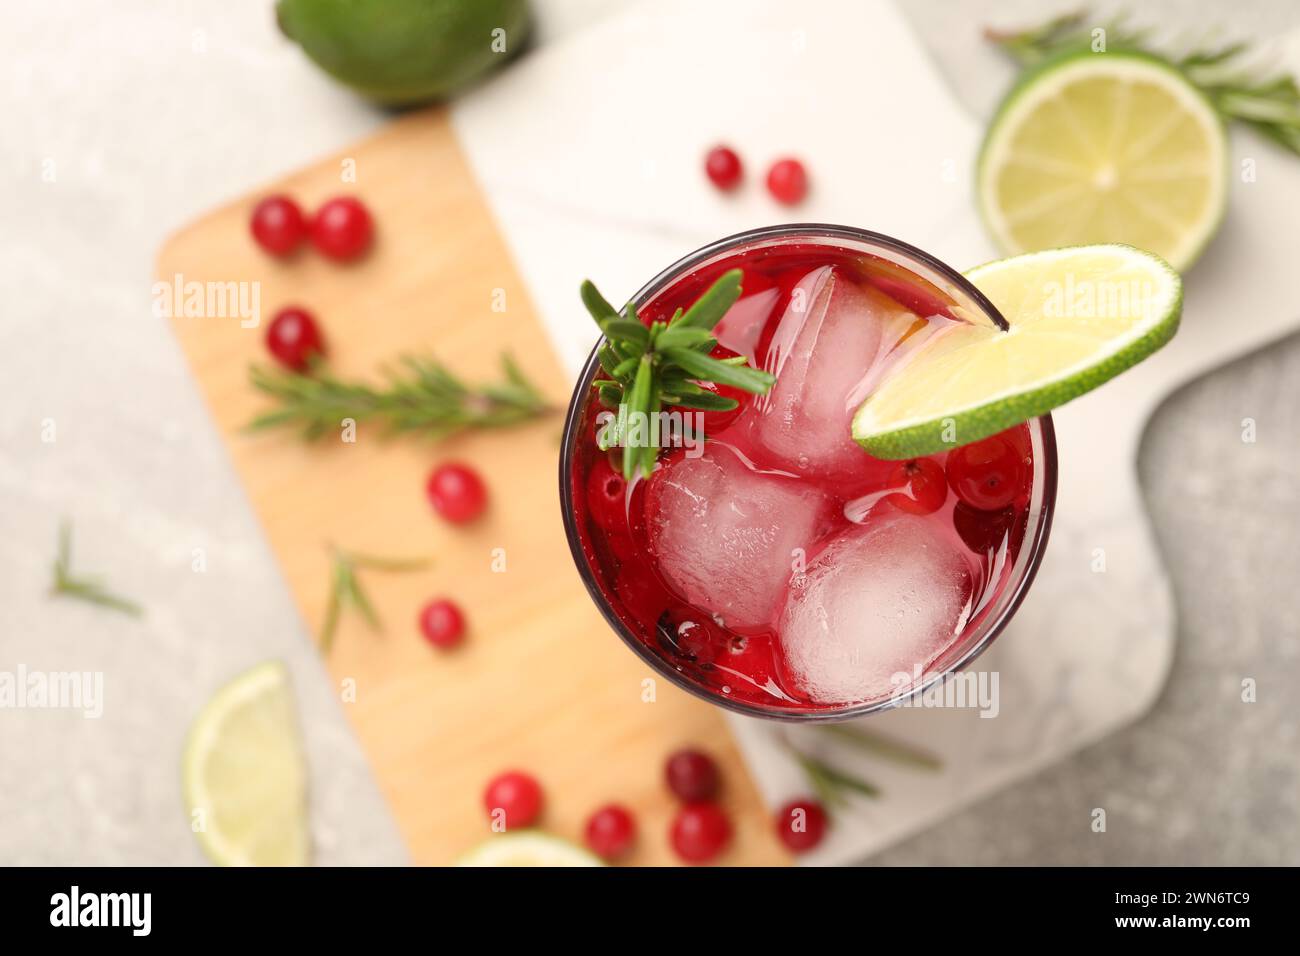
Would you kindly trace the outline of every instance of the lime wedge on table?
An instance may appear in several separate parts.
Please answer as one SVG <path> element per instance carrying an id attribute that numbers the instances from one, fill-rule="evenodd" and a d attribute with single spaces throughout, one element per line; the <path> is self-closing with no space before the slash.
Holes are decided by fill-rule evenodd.
<path id="1" fill-rule="evenodd" d="M 536 831 L 499 835 L 486 840 L 470 851 L 457 862 L 457 866 L 486 867 L 551 867 L 604 866 L 598 858 L 568 841 Z"/>
<path id="2" fill-rule="evenodd" d="M 990 125 L 979 158 L 977 190 L 981 213 L 996 242 L 1008 254 L 1093 243 L 1122 242 L 1159 254 L 1180 272 L 1189 266 L 1215 232 L 1223 214 L 1227 190 L 1227 145 L 1222 121 L 1208 100 L 1176 67 L 1156 57 L 1132 51 L 1076 51 L 1032 68 L 1007 96 Z"/>
<path id="3" fill-rule="evenodd" d="M 309 863 L 305 763 L 288 673 L 280 662 L 267 662 L 248 670 L 220 689 L 208 702 L 192 724 L 183 755 L 183 791 L 197 839 L 209 857 L 219 865 L 295 866 Z"/>
<path id="4" fill-rule="evenodd" d="M 1042 414 L 1094 388 L 1148 356 L 1174 336 L 1181 312 L 1182 286 L 1178 274 L 1160 258 L 1125 245 L 1097 245 L 1033 253 L 980 266 L 966 274 L 1008 320 L 1010 331 L 954 323 L 909 353 L 856 411 L 852 436 L 875 457 L 905 460 L 970 443 Z"/>

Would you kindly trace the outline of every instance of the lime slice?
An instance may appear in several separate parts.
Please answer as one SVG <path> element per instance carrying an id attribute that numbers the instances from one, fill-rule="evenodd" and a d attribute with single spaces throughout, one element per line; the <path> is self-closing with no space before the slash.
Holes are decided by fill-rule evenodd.
<path id="1" fill-rule="evenodd" d="M 490 867 L 583 867 L 604 865 L 598 858 L 568 841 L 537 831 L 503 834 L 488 839 L 470 851 L 457 862 L 457 866 Z"/>
<path id="2" fill-rule="evenodd" d="M 296 722 L 294 702 L 287 669 L 280 662 L 267 662 L 248 670 L 220 689 L 204 707 L 190 728 L 183 756 L 183 793 L 197 839 L 211 860 L 220 865 L 295 866 L 309 863 L 304 753 Z"/>
<path id="3" fill-rule="evenodd" d="M 1009 331 L 954 322 L 897 359 L 894 367 L 855 413 L 853 437 L 875 457 L 887 459 L 907 459 L 970 443 L 1042 414 L 1094 388 L 1156 351 L 1175 334 L 1181 312 L 1182 284 L 1179 275 L 1160 258 L 1126 245 L 1099 245 L 1044 251 L 986 264 L 966 273 L 1009 322 Z"/>
<path id="4" fill-rule="evenodd" d="M 1228 160 L 1224 124 L 1208 100 L 1174 66 L 1153 56 L 1129 51 L 1075 51 L 1033 68 L 1009 93 L 991 123 L 978 160 L 977 191 L 981 212 L 996 242 L 1008 255 L 1081 244 L 1122 242 L 1156 253 L 1182 272 L 1193 262 L 1222 221 L 1227 191 Z"/>

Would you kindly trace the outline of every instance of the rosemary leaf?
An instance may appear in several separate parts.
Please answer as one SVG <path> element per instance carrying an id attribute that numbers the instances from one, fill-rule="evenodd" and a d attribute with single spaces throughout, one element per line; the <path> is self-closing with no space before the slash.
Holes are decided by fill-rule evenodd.
<path id="1" fill-rule="evenodd" d="M 939 770 L 942 766 L 942 761 L 931 753 L 882 735 L 861 728 L 840 724 L 825 724 L 820 727 L 827 734 L 854 746 L 863 751 L 902 764 L 926 770 Z"/>
<path id="2" fill-rule="evenodd" d="M 639 322 L 629 319 L 610 319 L 601 324 L 602 330 L 607 337 L 621 339 L 644 350 L 649 343 L 649 330 Z"/>
<path id="3" fill-rule="evenodd" d="M 426 568 L 430 562 L 424 559 L 396 559 L 346 552 L 332 547 L 331 585 L 320 635 L 321 653 L 328 654 L 333 646 L 343 610 L 350 606 L 359 612 L 373 631 L 382 631 L 382 624 L 373 604 L 361 584 L 357 571 L 363 569 L 384 572 L 408 572 Z"/>
<path id="4" fill-rule="evenodd" d="M 71 568 L 72 544 L 71 524 L 65 520 L 60 525 L 56 548 L 56 556 L 53 566 L 53 579 L 50 591 L 51 596 L 68 597 L 137 617 L 143 614 L 143 608 L 134 601 L 108 591 L 97 579 L 73 575 Z"/>
<path id="5" fill-rule="evenodd" d="M 675 347 L 690 348 L 708 343 L 711 349 L 716 342 L 712 335 L 711 330 L 684 325 L 680 322 L 675 325 L 671 325 L 661 334 L 656 338 L 656 348 L 661 350 Z"/>
<path id="6" fill-rule="evenodd" d="M 718 395 L 702 390 L 698 390 L 694 392 L 683 390 L 674 395 L 673 404 L 685 408 L 706 411 L 729 411 L 738 407 L 738 401 L 734 398 Z"/>
<path id="7" fill-rule="evenodd" d="M 810 785 L 821 802 L 829 807 L 843 806 L 847 801 L 847 793 L 854 793 L 873 798 L 880 794 L 879 788 L 867 781 L 838 770 L 821 760 L 804 753 L 792 750 L 793 755 L 807 777 Z"/>
<path id="8" fill-rule="evenodd" d="M 706 330 L 712 330 L 731 306 L 739 299 L 742 291 L 741 284 L 742 272 L 738 269 L 732 269 L 720 276 L 709 289 L 696 300 L 673 325 L 694 327 Z"/>
<path id="9" fill-rule="evenodd" d="M 605 319 L 615 317 L 618 313 L 607 301 L 590 280 L 586 280 L 581 284 L 580 294 L 584 305 L 593 318 L 599 323 Z"/>
<path id="10" fill-rule="evenodd" d="M 728 363 L 686 349 L 668 348 L 662 351 L 665 357 L 698 379 L 705 379 L 720 384 L 730 385 L 755 394 L 763 394 L 775 383 L 775 377 L 769 373 L 755 368 Z"/>
<path id="11" fill-rule="evenodd" d="M 652 359 L 648 355 L 641 358 L 631 390 L 626 399 L 629 417 L 638 414 L 649 417 L 654 376 Z M 626 480 L 632 480 L 638 467 L 638 459 L 644 464 L 644 457 L 636 454 L 630 455 L 624 454 L 624 476 Z M 649 475 L 650 471 L 646 469 L 645 474 Z M 647 439 L 646 446 L 651 443 Z M 639 452 L 640 448 L 633 451 Z"/>

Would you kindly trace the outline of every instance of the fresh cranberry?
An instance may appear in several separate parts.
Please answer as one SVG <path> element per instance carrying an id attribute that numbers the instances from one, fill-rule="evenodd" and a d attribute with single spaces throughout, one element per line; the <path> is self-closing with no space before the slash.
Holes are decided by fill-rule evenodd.
<path id="1" fill-rule="evenodd" d="M 786 158 L 774 163 L 768 173 L 766 183 L 769 191 L 776 200 L 787 205 L 794 205 L 803 200 L 808 191 L 808 180 L 804 166 L 798 159 Z"/>
<path id="2" fill-rule="evenodd" d="M 701 410 L 674 406 L 669 411 L 683 415 L 683 423 L 692 435 L 701 439 L 715 436 L 731 425 L 743 412 L 750 397 L 749 393 L 729 385 L 722 385 L 706 380 L 695 383 L 706 391 L 721 397 L 733 399 L 737 404 L 735 408 L 728 410 Z"/>
<path id="3" fill-rule="evenodd" d="M 373 232 L 373 223 L 370 213 L 360 201 L 352 197 L 338 197 L 327 202 L 317 210 L 311 225 L 311 239 L 316 248 L 329 258 L 341 261 L 351 260 L 362 254 L 370 244 Z"/>
<path id="4" fill-rule="evenodd" d="M 267 348 L 275 359 L 288 368 L 301 372 L 309 370 L 313 357 L 323 355 L 325 351 L 324 342 L 315 319 L 310 312 L 298 307 L 286 307 L 276 313 L 267 329 L 266 338 Z"/>
<path id="5" fill-rule="evenodd" d="M 719 790 L 720 775 L 718 768 L 713 759 L 706 754 L 694 749 L 682 749 L 671 755 L 665 767 L 665 775 L 669 789 L 680 799 L 689 803 L 712 800 Z"/>
<path id="6" fill-rule="evenodd" d="M 800 799 L 787 804 L 776 814 L 776 827 L 778 836 L 784 845 L 793 852 L 802 853 L 812 849 L 822 842 L 829 822 L 823 806 L 819 802 L 809 799 Z"/>
<path id="7" fill-rule="evenodd" d="M 456 604 L 447 599 L 438 599 L 427 604 L 422 611 L 420 617 L 420 627 L 427 640 L 435 646 L 442 648 L 450 648 L 460 643 L 465 629 L 464 616 Z"/>
<path id="8" fill-rule="evenodd" d="M 1017 497 L 1026 481 L 1028 469 L 1024 458 L 1004 435 L 994 435 L 986 439 L 956 448 L 950 453 L 946 463 L 948 481 L 958 498 L 975 508 L 993 512 L 1008 505 Z"/>
<path id="9" fill-rule="evenodd" d="M 742 177 L 742 164 L 737 154 L 731 149 L 725 146 L 717 146 L 709 151 L 706 156 L 705 165 L 706 174 L 716 187 L 725 191 L 735 188 L 739 183 Z"/>
<path id="10" fill-rule="evenodd" d="M 730 821 L 715 803 L 701 802 L 686 805 L 678 813 L 671 826 L 670 836 L 673 849 L 683 860 L 693 863 L 704 863 L 713 860 L 725 849 L 731 838 L 732 832 Z"/>
<path id="11" fill-rule="evenodd" d="M 589 818 L 585 831 L 585 840 L 587 845 L 594 853 L 607 861 L 613 861 L 625 855 L 631 848 L 635 840 L 636 831 L 634 819 L 628 810 L 616 803 L 601 808 Z"/>
<path id="12" fill-rule="evenodd" d="M 486 507 L 487 491 L 476 471 L 461 463 L 447 463 L 436 468 L 429 477 L 426 488 L 429 499 L 436 512 L 447 521 L 457 524 L 466 523 L 478 517 Z"/>
<path id="13" fill-rule="evenodd" d="M 1014 511 L 1010 506 L 994 511 L 980 510 L 960 501 L 955 506 L 953 512 L 953 523 L 958 534 L 969 549 L 976 554 L 985 555 L 996 551 L 1006 538 L 1014 520 Z"/>
<path id="14" fill-rule="evenodd" d="M 516 771 L 509 771 L 496 776 L 488 785 L 483 798 L 485 807 L 490 817 L 495 817 L 498 811 L 504 812 L 504 823 L 506 828 L 526 827 L 534 823 L 540 814 L 543 800 L 541 788 L 536 779 L 527 773 Z"/>
<path id="15" fill-rule="evenodd" d="M 681 657 L 694 664 L 705 666 L 711 665 L 726 648 L 727 636 L 709 616 L 685 605 L 671 607 L 662 614 L 657 624 L 663 633 L 662 638 L 669 646 L 669 652 Z M 670 777 L 669 786 L 674 787 Z"/>
<path id="16" fill-rule="evenodd" d="M 891 473 L 891 483 L 905 490 L 888 494 L 884 500 L 898 509 L 908 513 L 919 515 L 930 514 L 938 510 L 946 500 L 948 489 L 944 469 L 937 461 L 929 458 L 922 458 L 899 463 Z"/>
<path id="17" fill-rule="evenodd" d="M 594 460 L 588 476 L 586 486 L 588 510 L 598 525 L 607 531 L 615 532 L 626 531 L 628 527 L 626 492 L 627 484 L 622 474 L 614 469 L 608 456 L 601 454 Z"/>
<path id="18" fill-rule="evenodd" d="M 254 208 L 250 222 L 250 230 L 256 242 L 267 252 L 276 256 L 285 256 L 295 251 L 306 235 L 307 224 L 300 207 L 289 196 L 275 195 L 261 200 Z"/>

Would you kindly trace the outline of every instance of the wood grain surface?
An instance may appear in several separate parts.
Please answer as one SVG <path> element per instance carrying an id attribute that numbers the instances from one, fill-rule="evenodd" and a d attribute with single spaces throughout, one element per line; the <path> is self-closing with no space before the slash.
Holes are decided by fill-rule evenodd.
<path id="1" fill-rule="evenodd" d="M 663 758 L 676 747 L 695 744 L 718 756 L 737 836 L 723 864 L 788 863 L 731 741 L 720 712 L 659 680 L 653 702 L 644 702 L 642 681 L 653 676 L 604 624 L 579 581 L 563 536 L 556 481 L 562 410 L 572 385 L 554 355 L 442 110 L 404 116 L 367 141 L 212 213 L 169 239 L 159 255 L 158 276 L 162 281 L 259 282 L 261 321 L 257 328 L 242 328 L 238 317 L 173 318 L 174 329 L 309 630 L 318 634 L 330 582 L 329 546 L 393 557 L 429 557 L 429 569 L 404 575 L 364 571 L 364 582 L 386 627 L 377 635 L 354 615 L 346 615 L 327 663 L 347 713 L 416 864 L 446 864 L 490 834 L 480 799 L 486 780 L 511 766 L 534 772 L 546 790 L 545 829 L 579 841 L 586 815 L 605 802 L 618 801 L 634 809 L 642 832 L 632 863 L 671 864 L 667 833 L 675 806 L 662 781 Z M 248 385 L 248 365 L 265 360 L 264 331 L 275 311 L 291 303 L 314 311 L 328 340 L 330 365 L 344 377 L 374 378 L 380 366 L 402 353 L 435 354 L 471 381 L 497 377 L 500 352 L 507 347 L 558 407 L 550 417 L 517 429 L 467 435 L 436 443 L 420 438 L 385 440 L 373 426 L 362 425 L 352 445 L 333 435 L 310 447 L 287 432 L 248 435 L 241 428 L 266 402 Z M 375 246 L 358 264 L 334 265 L 308 249 L 282 263 L 262 253 L 248 237 L 248 215 L 258 197 L 286 191 L 309 210 L 332 195 L 356 193 L 370 206 L 377 223 Z M 452 458 L 472 463 L 486 479 L 492 500 L 486 517 L 469 527 L 453 528 L 432 514 L 423 485 L 433 465 Z M 468 614 L 469 638 L 452 653 L 437 653 L 420 638 L 416 617 L 425 600 L 442 595 L 453 597 Z M 494 549 L 504 549 L 506 570 L 493 571 Z M 355 681 L 355 703 L 342 699 L 347 680 Z"/>

